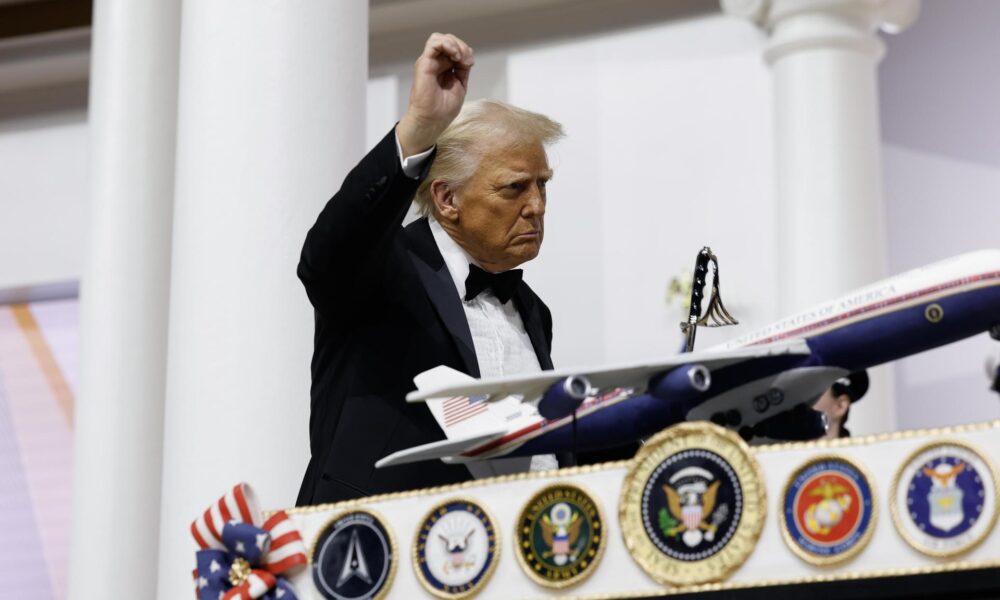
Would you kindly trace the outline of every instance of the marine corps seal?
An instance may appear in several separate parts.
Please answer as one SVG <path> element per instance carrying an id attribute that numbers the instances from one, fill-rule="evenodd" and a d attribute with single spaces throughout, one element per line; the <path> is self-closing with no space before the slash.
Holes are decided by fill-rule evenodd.
<path id="1" fill-rule="evenodd" d="M 398 562 L 394 538 L 380 517 L 372 511 L 358 509 L 337 516 L 327 523 L 316 538 L 310 559 L 314 584 L 321 595 L 330 600 L 378 600 L 384 597 L 390 588 Z"/>
<path id="2" fill-rule="evenodd" d="M 971 445 L 957 441 L 934 442 L 916 451 L 904 464 L 895 478 L 890 503 L 893 520 L 898 532 L 914 548 L 930 556 L 949 557 L 968 551 L 983 541 L 992 530 L 997 518 L 998 506 L 997 472 L 989 460 Z"/>
<path id="3" fill-rule="evenodd" d="M 809 461 L 794 472 L 787 483 L 782 498 L 781 530 L 786 543 L 793 552 L 808 563 L 818 565 L 832 565 L 846 561 L 860 553 L 868 543 L 874 531 L 877 512 L 876 496 L 871 483 L 872 479 L 860 465 L 840 456 L 823 456 Z"/>
<path id="4" fill-rule="evenodd" d="M 766 510 L 766 499 L 759 468 L 744 442 L 737 435 L 710 423 L 701 422 L 676 425 L 654 436 L 637 453 L 625 478 L 619 505 L 619 515 L 625 543 L 635 561 L 658 582 L 679 586 L 722 580 L 744 562 L 751 552 L 760 533 Z"/>
<path id="5" fill-rule="evenodd" d="M 499 557 L 499 544 L 493 519 L 478 503 L 469 499 L 460 498 L 449 500 L 433 508 L 422 520 L 413 547 L 413 564 L 418 579 L 423 587 L 433 595 L 446 600 L 454 600 L 472 597 L 483 588 L 496 568 Z"/>
<path id="6" fill-rule="evenodd" d="M 515 533 L 516 546 L 515 553 L 525 573 L 538 584 L 551 588 L 565 588 L 583 581 L 594 571 L 602 556 L 606 545 L 604 517 L 599 505 L 586 491 L 576 485 L 561 483 L 544 488 L 533 496 L 520 512 Z"/>

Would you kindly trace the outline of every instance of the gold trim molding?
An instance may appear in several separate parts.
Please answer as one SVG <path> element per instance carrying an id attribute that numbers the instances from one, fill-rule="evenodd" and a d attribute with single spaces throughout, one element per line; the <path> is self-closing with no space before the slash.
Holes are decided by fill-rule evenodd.
<path id="1" fill-rule="evenodd" d="M 288 508 L 284 511 L 290 515 L 301 515 L 334 510 L 342 510 L 386 501 L 449 493 L 457 493 L 502 483 L 560 477 L 566 477 L 615 469 L 628 469 L 632 461 L 624 460 L 606 463 L 539 472 L 522 473 L 467 481 L 455 484 L 368 496 L 361 498 L 317 505 Z M 886 442 L 907 440 L 927 436 L 952 435 L 1000 429 L 1000 420 L 988 421 L 962 425 L 891 432 L 831 440 L 817 440 L 806 442 L 786 442 L 762 446 L 750 447 L 750 453 L 754 456 L 774 452 L 817 449 L 834 449 L 869 445 Z M 277 511 L 265 511 L 265 517 Z"/>
<path id="2" fill-rule="evenodd" d="M 287 514 L 308 514 L 330 510 L 341 510 L 385 501 L 414 498 L 438 494 L 464 492 L 500 483 L 527 481 L 548 478 L 559 478 L 604 471 L 618 468 L 627 469 L 631 461 L 624 460 L 598 464 L 545 471 L 520 473 L 509 475 L 474 480 L 448 485 L 375 495 L 332 503 L 284 509 Z M 268 511 L 268 515 L 277 511 Z"/>

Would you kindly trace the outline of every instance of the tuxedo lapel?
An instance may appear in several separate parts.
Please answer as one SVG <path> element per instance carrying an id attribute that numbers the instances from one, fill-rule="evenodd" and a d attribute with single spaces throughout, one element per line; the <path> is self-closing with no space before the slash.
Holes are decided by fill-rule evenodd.
<path id="1" fill-rule="evenodd" d="M 552 370 L 553 366 L 548 345 L 546 341 L 541 312 L 537 304 L 537 298 L 530 292 L 526 283 L 520 282 L 514 297 L 526 331 L 532 344 L 541 368 L 545 370 Z"/>
<path id="2" fill-rule="evenodd" d="M 459 353 L 466 367 L 466 372 L 473 377 L 480 378 L 480 371 L 468 322 L 460 299 L 456 291 L 454 281 L 435 243 L 427 219 L 420 219 L 405 228 L 411 242 L 409 251 L 413 263 L 424 287 L 435 309 L 455 343 Z"/>

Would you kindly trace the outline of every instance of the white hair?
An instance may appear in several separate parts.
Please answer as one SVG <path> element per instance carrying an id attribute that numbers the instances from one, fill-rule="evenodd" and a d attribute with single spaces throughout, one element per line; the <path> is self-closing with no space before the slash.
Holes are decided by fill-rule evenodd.
<path id="1" fill-rule="evenodd" d="M 490 142 L 500 139 L 513 145 L 534 144 L 549 145 L 564 136 L 563 129 L 560 124 L 543 115 L 522 109 L 494 99 L 485 99 L 466 103 L 461 112 L 437 140 L 436 156 L 427 176 L 418 188 L 415 199 L 419 213 L 425 216 L 432 212 L 433 204 L 430 187 L 433 180 L 442 180 L 454 187 L 459 187 L 470 179 L 478 167 L 485 149 L 489 147 Z"/>

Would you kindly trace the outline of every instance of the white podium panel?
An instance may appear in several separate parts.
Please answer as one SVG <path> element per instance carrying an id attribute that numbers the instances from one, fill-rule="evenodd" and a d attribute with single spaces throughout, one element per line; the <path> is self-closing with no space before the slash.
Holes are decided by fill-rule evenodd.
<path id="1" fill-rule="evenodd" d="M 711 425 L 690 423 L 669 429 L 650 440 L 631 461 L 490 479 L 285 511 L 301 536 L 310 563 L 284 575 L 299 599 L 367 597 L 397 599 L 425 597 L 502 599 L 547 597 L 612 598 L 891 577 L 1000 567 L 1000 533 L 995 529 L 998 509 L 996 462 L 1000 462 L 1000 421 L 954 428 L 906 432 L 862 438 L 747 448 L 737 437 Z"/>

